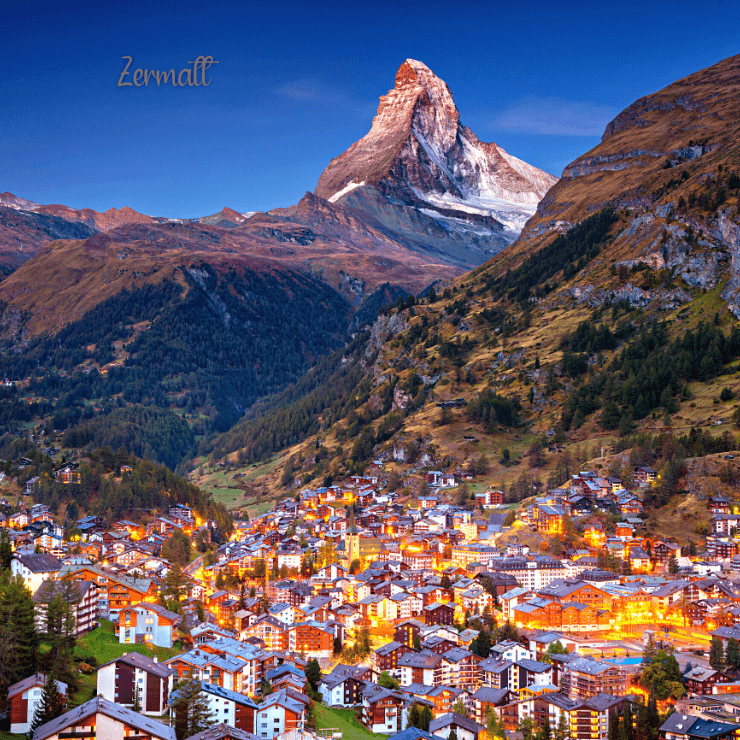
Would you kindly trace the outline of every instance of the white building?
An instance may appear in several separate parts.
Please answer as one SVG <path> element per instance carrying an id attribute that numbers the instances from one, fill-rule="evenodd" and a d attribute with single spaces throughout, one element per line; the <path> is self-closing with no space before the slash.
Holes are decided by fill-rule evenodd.
<path id="1" fill-rule="evenodd" d="M 104 698 L 124 706 L 134 707 L 137 692 L 142 714 L 161 716 L 166 710 L 169 697 L 173 687 L 174 669 L 142 654 L 133 652 L 126 654 L 100 667 L 97 672 L 97 693 Z"/>
<path id="2" fill-rule="evenodd" d="M 32 722 L 37 708 L 40 703 L 46 678 L 43 674 L 35 674 L 9 687 L 8 692 L 8 701 L 10 705 L 11 724 L 10 729 L 10 734 L 22 734 L 27 732 Z M 57 687 L 66 700 L 67 690 L 67 684 L 57 681 Z"/>
<path id="3" fill-rule="evenodd" d="M 62 566 L 62 562 L 50 554 L 22 553 L 16 552 L 11 561 L 11 572 L 13 576 L 20 576 L 31 593 L 35 593 L 44 581 L 56 578 Z"/>

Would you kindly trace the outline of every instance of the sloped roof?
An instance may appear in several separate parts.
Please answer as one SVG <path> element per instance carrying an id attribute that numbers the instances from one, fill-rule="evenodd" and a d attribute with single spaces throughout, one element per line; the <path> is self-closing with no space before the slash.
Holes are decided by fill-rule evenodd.
<path id="1" fill-rule="evenodd" d="M 176 740 L 175 729 L 158 721 L 100 697 L 95 697 L 89 701 L 69 711 L 57 718 L 37 728 L 34 733 L 33 740 L 43 740 L 59 733 L 66 728 L 94 714 L 99 713 L 137 729 L 143 734 L 147 734 L 160 740 Z"/>

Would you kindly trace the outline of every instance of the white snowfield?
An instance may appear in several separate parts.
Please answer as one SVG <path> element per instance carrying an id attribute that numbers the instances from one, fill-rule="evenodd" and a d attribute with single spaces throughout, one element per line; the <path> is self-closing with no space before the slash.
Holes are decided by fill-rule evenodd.
<path id="1" fill-rule="evenodd" d="M 328 198 L 329 202 L 334 203 L 342 197 L 358 187 L 363 187 L 366 183 L 363 181 L 358 183 L 354 182 L 351 182 L 335 194 Z"/>

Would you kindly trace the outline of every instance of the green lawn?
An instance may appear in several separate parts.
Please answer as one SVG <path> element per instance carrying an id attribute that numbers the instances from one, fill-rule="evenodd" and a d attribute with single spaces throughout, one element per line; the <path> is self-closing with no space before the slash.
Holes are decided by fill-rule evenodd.
<path id="1" fill-rule="evenodd" d="M 233 509 L 239 507 L 244 501 L 244 492 L 242 489 L 229 487 L 225 488 L 215 487 L 206 489 L 212 494 L 215 502 L 223 504 L 227 509 Z"/>
<path id="2" fill-rule="evenodd" d="M 337 728 L 343 732 L 343 740 L 372 740 L 376 738 L 383 740 L 390 736 L 372 733 L 362 725 L 356 721 L 354 711 L 350 709 L 344 709 L 328 708 L 316 702 L 315 706 L 317 725 L 317 729 Z"/>
<path id="3" fill-rule="evenodd" d="M 182 646 L 177 642 L 173 648 L 164 648 L 139 644 L 120 644 L 114 632 L 114 624 L 106 620 L 101 620 L 101 626 L 77 639 L 76 655 L 80 657 L 93 656 L 98 660 L 98 666 L 108 662 L 126 653 L 135 651 L 151 657 L 157 656 L 160 661 L 166 660 L 182 652 Z"/>

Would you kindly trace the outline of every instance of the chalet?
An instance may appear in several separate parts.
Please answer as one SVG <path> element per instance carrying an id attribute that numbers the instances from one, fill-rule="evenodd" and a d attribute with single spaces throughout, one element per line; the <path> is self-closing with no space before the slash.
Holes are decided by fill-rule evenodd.
<path id="1" fill-rule="evenodd" d="M 453 647 L 442 654 L 443 662 L 440 669 L 442 673 L 440 681 L 446 685 L 462 689 L 472 690 L 480 684 L 480 672 L 478 666 L 480 658 L 464 648 L 460 647 Z"/>
<path id="2" fill-rule="evenodd" d="M 538 504 L 532 507 L 532 520 L 538 532 L 548 534 L 558 534 L 563 532 L 563 521 L 565 513 L 562 507 L 543 504 Z"/>
<path id="3" fill-rule="evenodd" d="M 162 647 L 171 648 L 173 643 L 173 633 L 180 620 L 180 616 L 159 605 L 145 602 L 140 603 L 123 609 L 119 612 L 117 625 L 120 644 L 139 644 L 143 643 Z"/>
<path id="4" fill-rule="evenodd" d="M 370 732 L 382 734 L 394 734 L 400 732 L 406 723 L 404 707 L 405 699 L 400 691 L 379 688 L 368 696 L 368 692 L 363 692 L 361 721 Z"/>
<path id="5" fill-rule="evenodd" d="M 414 684 L 408 687 L 404 687 L 405 693 L 413 693 L 416 697 L 421 693 L 422 698 L 431 701 L 433 705 L 434 714 L 441 714 L 451 711 L 453 706 L 458 700 L 463 701 L 467 698 L 468 692 L 465 690 L 444 685 L 440 685 L 433 687 L 424 687 L 422 690 L 422 685 Z"/>
<path id="6" fill-rule="evenodd" d="M 652 553 L 657 563 L 666 563 L 672 556 L 677 558 L 681 556 L 681 547 L 677 543 L 669 542 L 659 541 L 652 544 Z"/>
<path id="7" fill-rule="evenodd" d="M 452 625 L 454 621 L 454 605 L 436 602 L 423 608 L 423 613 L 426 624 Z"/>
<path id="8" fill-rule="evenodd" d="M 717 495 L 709 497 L 708 506 L 710 513 L 715 514 L 731 514 L 731 504 L 730 499 L 724 496 Z"/>
<path id="9" fill-rule="evenodd" d="M 607 694 L 619 696 L 626 696 L 628 684 L 627 672 L 621 667 L 597 661 L 590 658 L 579 658 L 563 664 L 560 680 L 560 691 L 573 699 L 589 699 L 599 694 Z"/>
<path id="10" fill-rule="evenodd" d="M 500 707 L 511 702 L 514 696 L 507 688 L 499 689 L 494 689 L 487 686 L 482 686 L 472 695 L 473 711 L 473 717 L 479 724 L 485 721 L 486 717 L 491 708 Z"/>
<path id="11" fill-rule="evenodd" d="M 705 719 L 701 717 L 675 712 L 669 716 L 661 726 L 659 732 L 662 740 L 730 740 L 740 729 L 740 725 L 721 722 L 714 719 Z"/>
<path id="12" fill-rule="evenodd" d="M 74 484 L 80 485 L 81 480 L 81 476 L 78 469 L 80 464 L 76 463 L 69 463 L 53 471 L 54 473 L 55 479 L 65 485 Z"/>
<path id="13" fill-rule="evenodd" d="M 100 697 L 96 697 L 38 728 L 34 734 L 34 740 L 59 740 L 63 738 L 82 737 L 119 738 L 134 737 L 138 740 L 176 740 L 175 729 L 156 720 Z"/>
<path id="14" fill-rule="evenodd" d="M 392 675 L 396 675 L 399 661 L 406 653 L 412 652 L 412 647 L 405 643 L 393 641 L 380 647 L 373 652 L 371 658 L 371 664 L 376 671 L 380 672 L 387 671 Z"/>
<path id="15" fill-rule="evenodd" d="M 633 476 L 636 483 L 642 487 L 647 486 L 652 483 L 657 479 L 657 471 L 651 467 L 646 465 L 641 465 L 633 468 Z"/>
<path id="16" fill-rule="evenodd" d="M 43 688 L 46 678 L 43 674 L 34 674 L 12 685 L 8 689 L 7 697 L 10 707 L 10 733 L 15 734 L 26 733 L 29 729 L 38 706 L 42 698 Z M 66 707 L 67 695 L 67 685 L 57 680 L 57 685 Z"/>
<path id="17" fill-rule="evenodd" d="M 740 530 L 740 515 L 725 513 L 714 513 L 713 518 L 713 533 L 721 535 L 732 535 L 734 531 Z"/>
<path id="18" fill-rule="evenodd" d="M 23 553 L 15 552 L 12 557 L 11 564 L 11 572 L 13 576 L 20 576 L 31 593 L 36 593 L 44 581 L 56 578 L 62 568 L 62 564 L 60 560 L 49 554 Z"/>
<path id="19" fill-rule="evenodd" d="M 137 692 L 142 714 L 160 716 L 166 711 L 170 694 L 172 690 L 175 671 L 170 667 L 142 654 L 133 652 L 126 654 L 103 665 L 97 670 L 97 693 L 106 699 L 124 706 L 134 707 Z"/>
<path id="20" fill-rule="evenodd" d="M 406 619 L 396 625 L 394 635 L 394 641 L 412 648 L 414 647 L 415 639 L 420 636 L 420 631 L 424 626 L 423 622 L 413 619 Z"/>
<path id="21" fill-rule="evenodd" d="M 477 722 L 469 718 L 454 712 L 450 712 L 432 720 L 429 726 L 429 730 L 432 735 L 447 740 L 452 734 L 460 740 L 478 740 L 478 735 L 484 728 L 480 726 Z"/>
<path id="22" fill-rule="evenodd" d="M 99 605 L 99 617 L 112 620 L 117 623 L 119 610 L 137 604 L 148 598 L 153 600 L 157 593 L 157 586 L 154 580 L 147 578 L 132 578 L 117 575 L 99 566 L 86 565 L 66 565 L 59 575 L 63 576 L 67 575 L 77 580 L 84 580 L 93 581 L 98 585 Z"/>
<path id="23" fill-rule="evenodd" d="M 734 557 L 738 551 L 737 546 L 733 538 L 728 536 L 712 535 L 706 536 L 706 545 L 707 557 L 712 560 L 728 560 Z"/>
<path id="24" fill-rule="evenodd" d="M 487 490 L 483 492 L 475 494 L 476 505 L 482 508 L 494 508 L 503 505 L 504 501 L 504 495 L 502 491 L 498 490 Z"/>
<path id="25" fill-rule="evenodd" d="M 255 723 L 254 734 L 261 738 L 274 738 L 283 733 L 298 729 L 303 726 L 307 712 L 309 698 L 303 694 L 287 689 L 283 689 L 265 697 L 255 712 Z"/>
<path id="26" fill-rule="evenodd" d="M 709 695 L 713 694 L 713 688 L 716 683 L 726 683 L 732 680 L 725 674 L 710 668 L 697 667 L 684 675 L 685 684 L 688 692 L 699 695 Z"/>
<path id="27" fill-rule="evenodd" d="M 334 631 L 325 624 L 309 621 L 289 625 L 286 630 L 288 638 L 288 651 L 311 655 L 319 659 L 330 658 L 333 652 Z"/>
<path id="28" fill-rule="evenodd" d="M 441 677 L 444 661 L 443 657 L 428 651 L 420 653 L 409 652 L 400 657 L 398 663 L 398 671 L 400 675 L 400 686 L 406 686 L 415 683 L 436 686 L 442 683 Z"/>
<path id="29" fill-rule="evenodd" d="M 363 682 L 350 673 L 336 670 L 323 677 L 320 685 L 319 690 L 325 703 L 329 706 L 339 706 L 347 708 L 352 707 L 360 703 L 361 699 Z"/>

